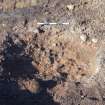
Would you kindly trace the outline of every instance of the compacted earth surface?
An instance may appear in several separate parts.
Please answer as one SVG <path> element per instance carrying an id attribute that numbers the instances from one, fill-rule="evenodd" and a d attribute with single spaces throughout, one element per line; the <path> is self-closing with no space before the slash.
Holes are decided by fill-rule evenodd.
<path id="1" fill-rule="evenodd" d="M 0 105 L 105 105 L 105 0 L 1 0 L 0 3 Z M 44 24 L 38 24 L 40 23 L 46 23 Z M 55 24 L 49 24 L 51 23 L 57 23 Z"/>

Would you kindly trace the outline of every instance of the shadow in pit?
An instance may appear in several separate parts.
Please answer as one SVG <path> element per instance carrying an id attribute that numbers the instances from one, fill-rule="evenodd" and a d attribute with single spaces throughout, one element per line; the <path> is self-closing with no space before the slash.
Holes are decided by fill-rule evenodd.
<path id="1" fill-rule="evenodd" d="M 37 79 L 41 88 L 41 90 L 36 94 L 29 92 L 31 91 L 25 90 L 21 90 L 17 82 L 15 81 L 19 78 L 25 79 L 29 78 L 31 79 L 35 78 L 34 75 L 35 74 L 37 73 L 37 69 L 34 67 L 33 67 L 31 63 L 32 59 L 27 55 L 26 55 L 24 50 L 26 46 L 24 42 L 21 42 L 21 44 L 15 44 L 12 38 L 8 36 L 7 35 L 6 41 L 4 43 L 4 50 L 3 55 L 4 53 L 4 59 L 2 63 L 3 71 L 2 75 L 0 77 L 0 105 L 59 105 L 59 104 L 53 101 L 53 97 L 47 92 L 47 89 L 54 87 L 56 84 L 56 82 L 52 80 L 48 81 L 45 81 Z"/>
<path id="2" fill-rule="evenodd" d="M 6 40 L 4 43 L 4 51 L 3 53 L 4 59 L 2 63 L 2 66 L 4 70 L 3 71 L 2 75 L 6 77 L 7 78 L 12 77 L 17 78 L 22 77 L 20 78 L 25 78 L 29 77 L 30 78 L 35 74 L 39 71 L 34 67 L 33 68 L 32 62 L 32 58 L 28 55 L 25 53 L 25 49 L 26 45 L 23 41 L 21 41 L 18 43 L 13 42 L 15 41 L 15 39 L 18 39 L 15 35 L 15 38 L 14 40 L 12 37 L 14 36 L 8 36 L 7 35 Z"/>
<path id="3" fill-rule="evenodd" d="M 38 93 L 36 94 L 31 93 L 27 90 L 23 90 L 25 91 L 19 89 L 19 87 L 15 81 L 4 80 L 0 80 L 0 105 L 61 105 L 58 103 L 54 102 L 52 96 L 49 95 L 46 90 L 48 88 L 50 88 L 45 85 L 45 84 L 47 84 L 47 82 L 49 83 L 49 81 L 47 81 L 46 83 L 44 81 L 41 81 L 42 84 L 44 84 L 44 85 L 41 86 L 46 86 L 41 88 L 43 89 Z M 50 82 L 51 84 L 51 81 Z"/>

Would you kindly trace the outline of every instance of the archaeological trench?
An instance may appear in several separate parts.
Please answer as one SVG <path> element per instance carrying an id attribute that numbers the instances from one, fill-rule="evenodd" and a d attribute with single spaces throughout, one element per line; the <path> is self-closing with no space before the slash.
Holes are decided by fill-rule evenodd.
<path id="1" fill-rule="evenodd" d="M 105 0 L 0 0 L 0 105 L 105 105 Z M 49 24 L 51 23 L 57 23 L 55 24 Z"/>

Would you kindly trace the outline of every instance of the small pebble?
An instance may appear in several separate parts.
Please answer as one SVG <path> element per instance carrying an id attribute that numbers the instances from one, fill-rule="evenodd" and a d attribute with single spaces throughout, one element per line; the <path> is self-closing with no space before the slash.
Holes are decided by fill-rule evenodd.
<path id="1" fill-rule="evenodd" d="M 7 25 L 3 23 L 2 26 L 5 27 Z"/>
<path id="2" fill-rule="evenodd" d="M 81 98 L 82 98 L 86 97 L 82 95 Z"/>
<path id="3" fill-rule="evenodd" d="M 38 32 L 39 34 L 39 30 L 37 29 L 33 30 L 33 32 L 37 34 Z"/>
<path id="4" fill-rule="evenodd" d="M 13 42 L 16 44 L 19 44 L 20 43 L 19 39 L 17 39 Z"/>
<path id="5" fill-rule="evenodd" d="M 69 10 L 73 10 L 74 9 L 74 5 L 70 4 L 71 5 L 67 5 L 67 9 Z"/>
<path id="6" fill-rule="evenodd" d="M 36 34 L 39 33 L 39 30 L 32 27 L 31 27 L 27 30 L 30 32 L 32 32 Z"/>
<path id="7" fill-rule="evenodd" d="M 85 35 L 81 35 L 80 38 L 84 43 L 87 39 L 87 36 Z"/>
<path id="8" fill-rule="evenodd" d="M 93 43 L 97 43 L 98 41 L 98 39 L 97 38 L 93 38 L 92 41 Z"/>
<path id="9" fill-rule="evenodd" d="M 11 74 L 11 72 L 8 72 L 9 77 Z"/>

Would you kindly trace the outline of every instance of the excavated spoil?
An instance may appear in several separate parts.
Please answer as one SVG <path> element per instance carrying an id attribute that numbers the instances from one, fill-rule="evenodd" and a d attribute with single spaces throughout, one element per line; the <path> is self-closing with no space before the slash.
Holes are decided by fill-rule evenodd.
<path id="1" fill-rule="evenodd" d="M 105 9 L 105 0 L 46 0 L 41 2 L 36 5 L 36 1 L 31 5 L 32 0 L 24 2 L 24 0 L 12 0 L 14 1 L 9 0 L 8 3 L 12 2 L 16 3 L 12 7 L 7 5 L 7 7 L 3 6 L 6 2 L 6 0 L 2 0 L 0 9 L 0 71 L 0 105 L 62 105 L 105 105 L 105 69 L 104 65 L 105 61 L 105 42 L 104 44 L 105 37 L 104 33 L 105 23 L 104 15 Z M 68 26 L 60 24 L 54 25 L 46 24 L 42 25 L 36 24 L 39 22 L 55 22 L 60 23 L 65 22 L 69 22 Z"/>

